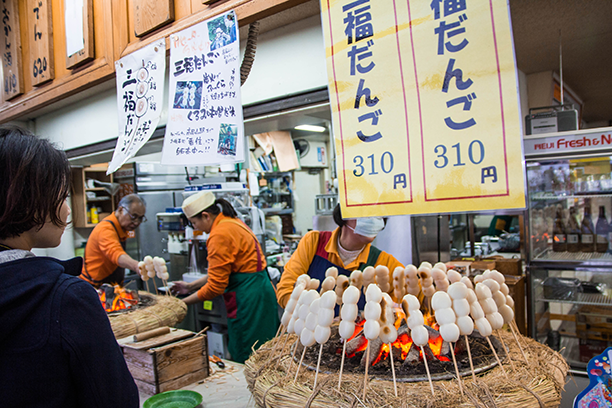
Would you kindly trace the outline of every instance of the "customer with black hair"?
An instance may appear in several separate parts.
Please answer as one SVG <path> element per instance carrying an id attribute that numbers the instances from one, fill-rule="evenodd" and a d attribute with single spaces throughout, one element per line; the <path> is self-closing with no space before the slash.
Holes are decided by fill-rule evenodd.
<path id="1" fill-rule="evenodd" d="M 88 284 L 77 278 L 81 271 L 82 259 L 78 258 L 62 261 L 48 257 L 37 257 L 31 252 L 32 248 L 52 248 L 60 244 L 70 211 L 66 200 L 70 187 L 70 167 L 64 152 L 56 149 L 49 141 L 38 138 L 26 130 L 16 127 L 0 127 L 0 385 L 0 405 L 4 407 L 127 407 L 139 407 L 138 391 L 114 336 L 108 319 L 95 290 Z"/>
<path id="2" fill-rule="evenodd" d="M 187 198 L 182 205 L 183 212 L 194 228 L 209 234 L 206 243 L 208 254 L 208 275 L 191 283 L 175 282 L 172 288 L 173 292 L 179 294 L 186 294 L 198 290 L 184 299 L 185 303 L 192 304 L 212 299 L 220 295 L 224 297 L 228 320 L 228 349 L 233 360 L 242 363 L 249 357 L 253 344 L 261 345 L 274 336 L 279 324 L 274 288 L 267 273 L 265 256 L 255 235 L 241 220 L 237 219 L 237 213 L 229 202 L 221 198 L 216 199 L 212 192 L 201 192 Z"/>
<path id="3" fill-rule="evenodd" d="M 285 266 L 279 283 L 277 287 L 277 299 L 281 307 L 285 307 L 289 299 L 296 281 L 299 276 L 306 273 L 312 278 L 319 279 L 322 283 L 325 278 L 325 273 L 329 267 L 335 266 L 341 274 L 348 276 L 355 270 L 362 270 L 367 266 L 386 265 L 390 272 L 390 282 L 394 281 L 392 275 L 394 268 L 404 266 L 391 255 L 371 245 L 377 234 L 386 226 L 386 220 L 378 217 L 351 219 L 343 219 L 340 206 L 336 205 L 333 214 L 333 218 L 338 227 L 333 231 L 309 231 L 300 241 L 298 247 Z M 363 299 L 359 307 L 363 309 Z"/>

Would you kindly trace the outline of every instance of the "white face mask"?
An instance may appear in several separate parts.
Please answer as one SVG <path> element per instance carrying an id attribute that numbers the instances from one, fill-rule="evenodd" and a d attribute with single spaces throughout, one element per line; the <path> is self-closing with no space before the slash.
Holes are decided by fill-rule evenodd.
<path id="1" fill-rule="evenodd" d="M 348 229 L 349 228 L 356 234 L 371 238 L 375 238 L 379 232 L 383 230 L 385 225 L 383 218 L 379 217 L 374 217 L 370 218 L 357 218 L 356 223 L 355 229 L 347 225 Z"/>

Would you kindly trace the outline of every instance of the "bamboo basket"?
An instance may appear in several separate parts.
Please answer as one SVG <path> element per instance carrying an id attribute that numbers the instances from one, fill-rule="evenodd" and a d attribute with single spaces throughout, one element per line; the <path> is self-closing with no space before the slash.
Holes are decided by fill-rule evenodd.
<path id="1" fill-rule="evenodd" d="M 244 371 L 249 389 L 260 407 L 282 407 L 287 408 L 300 407 L 391 407 L 402 408 L 457 407 L 466 408 L 471 407 L 528 408 L 559 407 L 560 397 L 569 367 L 560 354 L 534 340 L 521 336 L 520 340 L 530 363 L 526 363 L 511 333 L 503 331 L 502 335 L 516 370 L 512 369 L 507 359 L 502 363 L 508 375 L 507 380 L 499 366 L 478 375 L 475 382 L 471 376 L 462 377 L 464 397 L 460 392 L 456 379 L 445 381 L 434 381 L 435 396 L 432 396 L 428 382 L 397 383 L 398 397 L 394 395 L 393 381 L 368 379 L 366 399 L 362 401 L 364 374 L 343 374 L 341 389 L 338 391 L 338 374 L 318 374 L 317 389 L 313 391 L 315 372 L 302 367 L 297 382 L 293 381 L 298 366 L 291 358 L 291 348 L 297 337 L 293 335 L 285 342 L 285 336 L 278 340 L 286 344 L 281 353 L 277 348 L 274 357 L 270 355 L 276 339 L 271 340 L 255 351 L 246 363 Z"/>
<path id="2" fill-rule="evenodd" d="M 112 315 L 108 315 L 114 335 L 118 339 L 160 327 L 165 326 L 172 327 L 183 320 L 187 312 L 187 305 L 181 300 L 173 296 L 156 296 L 149 293 L 140 291 L 138 296 L 145 297 L 153 297 L 153 301 L 146 307 L 135 309 L 128 312 Z"/>

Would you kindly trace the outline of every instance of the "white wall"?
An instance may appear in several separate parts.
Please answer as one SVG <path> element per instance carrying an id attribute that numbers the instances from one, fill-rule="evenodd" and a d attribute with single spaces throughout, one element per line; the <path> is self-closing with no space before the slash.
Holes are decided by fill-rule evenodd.
<path id="1" fill-rule="evenodd" d="M 327 86 L 327 77 L 324 42 L 322 33 L 320 16 L 316 15 L 293 24 L 270 31 L 259 36 L 254 64 L 247 80 L 241 89 L 243 105 L 247 105 L 262 101 L 285 96 L 313 89 Z M 240 46 L 244 51 L 244 43 Z"/>
<path id="2" fill-rule="evenodd" d="M 255 60 L 248 79 L 241 89 L 243 105 L 246 105 L 327 86 L 327 76 L 325 62 L 325 52 L 319 16 L 317 15 L 290 25 L 259 35 Z M 35 119 L 35 132 L 57 143 L 64 149 L 70 149 L 111 139 L 118 136 L 118 122 L 116 92 L 114 86 L 110 89 L 104 90 L 73 104 L 40 116 Z M 162 115 L 159 126 L 167 124 L 168 88 L 168 68 L 166 74 Z M 245 42 L 241 44 L 243 54 Z"/>

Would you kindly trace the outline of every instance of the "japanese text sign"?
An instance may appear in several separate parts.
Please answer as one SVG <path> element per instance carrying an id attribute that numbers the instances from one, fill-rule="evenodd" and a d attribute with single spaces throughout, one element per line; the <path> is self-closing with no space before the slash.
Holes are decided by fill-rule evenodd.
<path id="1" fill-rule="evenodd" d="M 32 85 L 37 86 L 54 79 L 53 31 L 51 1 L 49 0 L 27 0 L 26 5 L 29 45 L 29 67 L 27 68 L 31 75 L 31 81 Z"/>
<path id="2" fill-rule="evenodd" d="M 6 101 L 24 92 L 22 69 L 20 26 L 18 4 L 18 0 L 3 0 L 0 5 L 1 11 L 3 40 L 0 40 L 0 46 L 2 62 L 2 100 Z"/>
<path id="3" fill-rule="evenodd" d="M 353 217 L 476 211 L 525 207 L 525 187 L 515 63 L 507 2 L 502 0 L 479 1 L 455 0 L 409 1 L 389 0 L 321 0 L 322 20 L 325 41 L 340 190 L 339 199 L 344 217 Z"/>
<path id="4" fill-rule="evenodd" d="M 119 137 L 107 173 L 113 173 L 138 152 L 141 147 L 148 141 L 158 125 L 161 117 L 166 60 L 165 55 L 166 51 L 165 40 L 162 39 L 120 59 L 115 62 L 119 127 Z"/>
<path id="5" fill-rule="evenodd" d="M 210 19 L 170 36 L 170 58 L 169 115 L 162 154 L 162 164 L 201 165 L 210 165 L 234 163 L 244 161 L 245 142 L 240 89 L 240 60 L 237 21 L 234 10 Z"/>

